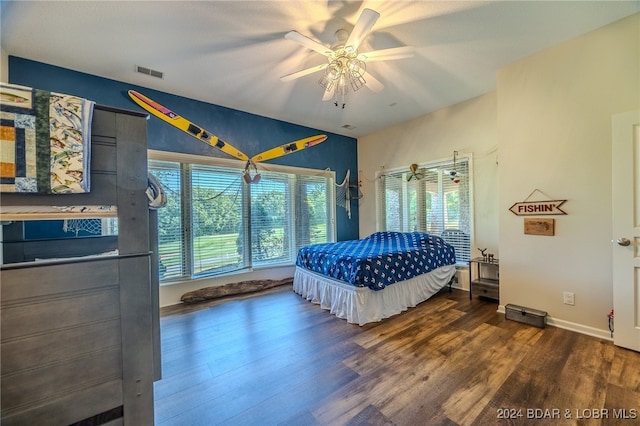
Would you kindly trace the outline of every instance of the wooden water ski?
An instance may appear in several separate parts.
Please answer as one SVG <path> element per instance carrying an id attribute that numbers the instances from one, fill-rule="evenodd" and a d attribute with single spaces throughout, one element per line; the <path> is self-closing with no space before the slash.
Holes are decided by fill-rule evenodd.
<path id="1" fill-rule="evenodd" d="M 129 90 L 128 93 L 134 102 L 147 111 L 157 117 L 192 136 L 232 156 L 241 160 L 248 161 L 249 157 L 245 154 L 227 142 L 220 139 L 215 135 L 209 132 L 205 129 L 180 116 L 169 109 L 134 90 Z"/>
<path id="2" fill-rule="evenodd" d="M 302 139 L 273 148 L 256 155 L 251 158 L 251 162 L 260 162 L 269 160 L 293 153 L 319 144 L 323 142 L 327 139 L 327 135 L 321 134 Z"/>
<path id="3" fill-rule="evenodd" d="M 128 93 L 132 100 L 146 111 L 201 141 L 206 143 L 238 159 L 252 163 L 265 161 L 273 159 L 314 146 L 323 142 L 327 139 L 327 135 L 322 134 L 309 137 L 275 147 L 254 156 L 251 159 L 245 154 L 227 142 L 220 139 L 215 135 L 149 98 L 134 90 L 129 90 Z"/>

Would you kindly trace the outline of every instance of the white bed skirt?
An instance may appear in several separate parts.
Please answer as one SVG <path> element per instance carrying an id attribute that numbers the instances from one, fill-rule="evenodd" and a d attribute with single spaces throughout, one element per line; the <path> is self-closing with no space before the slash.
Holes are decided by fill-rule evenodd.
<path id="1" fill-rule="evenodd" d="M 313 303 L 319 304 L 321 308 L 329 310 L 331 314 L 355 324 L 362 325 L 372 322 L 376 322 L 404 311 L 428 299 L 445 286 L 456 273 L 455 265 L 448 265 L 411 279 L 390 285 L 379 291 L 375 291 L 365 287 L 355 287 L 296 266 L 293 284 L 293 291 Z"/>

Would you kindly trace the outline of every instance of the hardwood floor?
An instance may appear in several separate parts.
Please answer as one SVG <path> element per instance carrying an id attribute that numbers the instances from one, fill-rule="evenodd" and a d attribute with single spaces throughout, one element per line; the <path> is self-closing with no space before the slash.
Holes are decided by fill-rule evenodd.
<path id="1" fill-rule="evenodd" d="M 161 320 L 163 379 L 155 384 L 156 425 L 483 425 L 492 424 L 581 425 L 640 425 L 640 353 L 618 348 L 609 342 L 553 327 L 541 329 L 507 320 L 497 312 L 495 302 L 468 298 L 468 293 L 460 290 L 446 291 L 395 317 L 360 327 L 343 321 L 298 296 L 287 285 L 258 294 L 184 306 L 163 308 Z"/>

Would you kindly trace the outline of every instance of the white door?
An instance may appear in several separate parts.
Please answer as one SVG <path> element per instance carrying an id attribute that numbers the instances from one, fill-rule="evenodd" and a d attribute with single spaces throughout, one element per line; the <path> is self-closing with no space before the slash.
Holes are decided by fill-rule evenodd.
<path id="1" fill-rule="evenodd" d="M 614 344 L 640 352 L 640 111 L 613 115 L 612 124 L 613 135 L 612 148 L 612 172 L 613 242 L 612 246 L 613 258 Z"/>

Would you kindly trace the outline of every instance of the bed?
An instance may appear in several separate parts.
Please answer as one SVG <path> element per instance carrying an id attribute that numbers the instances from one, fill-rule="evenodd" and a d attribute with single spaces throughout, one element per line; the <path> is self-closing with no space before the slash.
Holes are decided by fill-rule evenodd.
<path id="1" fill-rule="evenodd" d="M 293 290 L 308 301 L 318 304 L 324 309 L 350 323 L 362 325 L 393 316 L 428 299 L 454 280 L 456 271 L 455 248 L 438 236 L 419 232 L 377 232 L 363 239 L 305 246 L 299 250 L 296 261 Z"/>

